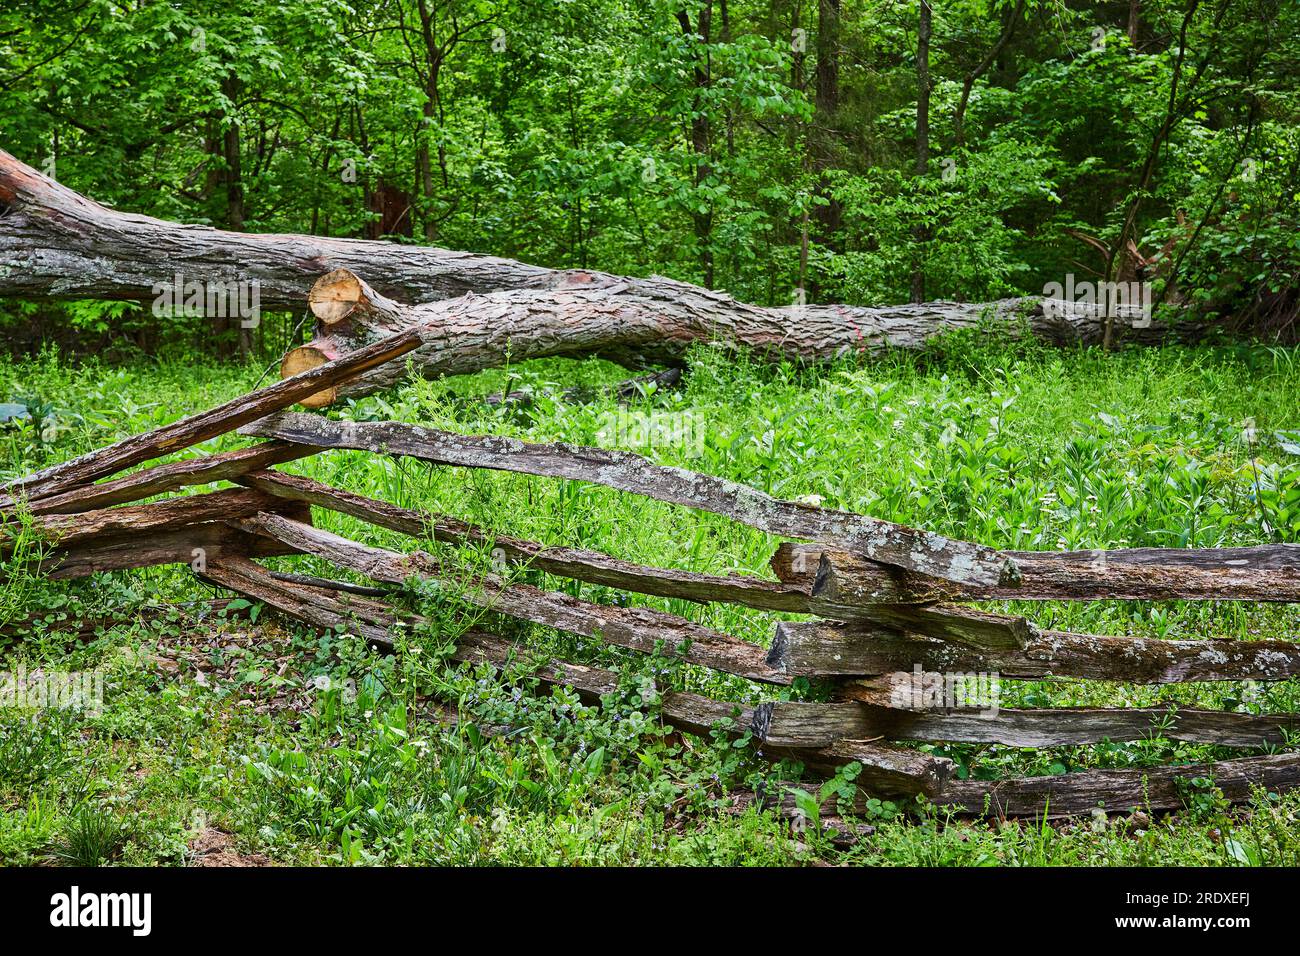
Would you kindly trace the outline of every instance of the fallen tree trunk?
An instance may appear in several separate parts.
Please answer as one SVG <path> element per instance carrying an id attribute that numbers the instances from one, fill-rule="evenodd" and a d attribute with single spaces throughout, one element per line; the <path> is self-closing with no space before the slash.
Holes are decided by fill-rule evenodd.
<path id="1" fill-rule="evenodd" d="M 871 308 L 837 305 L 767 308 L 743 304 L 722 293 L 662 278 L 636 279 L 583 270 L 555 271 L 506 259 L 436 248 L 310 236 L 245 234 L 179 224 L 109 209 L 59 184 L 0 149 L 0 296 L 151 300 L 180 273 L 183 281 L 205 284 L 257 281 L 262 308 L 300 308 L 313 279 L 342 266 L 361 272 L 382 294 L 407 303 L 470 296 L 459 307 L 431 320 L 447 323 L 450 354 L 421 353 L 431 375 L 453 367 L 466 371 L 501 364 L 500 346 L 509 339 L 515 360 L 528 355 L 602 354 L 630 363 L 679 359 L 690 343 L 721 339 L 784 357 L 814 360 L 849 352 L 918 347 L 941 330 L 971 327 L 986 319 L 1008 323 L 1024 316 L 1032 333 L 1054 343 L 1096 343 L 1102 341 L 1104 317 L 1099 314 L 1047 315 L 1038 297 L 977 304 L 939 302 Z M 1163 342 L 1172 330 L 1156 323 L 1144 328 L 1123 317 L 1116 324 L 1130 342 Z M 1204 331 L 1205 323 L 1178 323 L 1177 334 L 1192 337 Z M 454 361 L 462 349 L 471 357 Z M 582 329 L 564 326 L 577 319 Z"/>
<path id="2" fill-rule="evenodd" d="M 52 180 L 0 148 L 0 295 L 35 297 L 153 300 L 155 284 L 171 284 L 177 271 L 187 280 L 205 283 L 258 281 L 262 307 L 302 308 L 310 284 L 323 273 L 345 265 L 365 270 L 385 291 L 409 301 L 422 301 L 496 289 L 543 287 L 556 275 L 550 270 L 504 259 L 441 249 L 303 235 L 250 234 L 176 223 L 109 209 Z"/>
<path id="3" fill-rule="evenodd" d="M 1015 336 L 1024 327 L 1037 336 L 1060 344 L 1100 341 L 1102 316 L 1047 315 L 1037 299 L 1006 300 L 988 304 L 933 303 L 872 309 L 834 305 L 769 308 L 746 305 L 718 293 L 662 279 L 640 280 L 585 273 L 552 287 L 488 291 L 411 306 L 385 296 L 349 269 L 339 269 L 318 279 L 308 298 L 319 325 L 312 341 L 286 354 L 281 374 L 291 374 L 338 357 L 381 336 L 408 329 L 417 331 L 423 343 L 409 361 L 425 377 L 470 373 L 501 364 L 508 353 L 512 362 L 538 357 L 598 355 L 630 367 L 681 363 L 690 346 L 714 343 L 743 346 L 776 361 L 828 361 L 846 354 L 874 354 L 891 348 L 919 348 L 938 332 L 993 323 Z M 408 374 L 405 364 L 378 368 L 318 399 L 322 404 L 391 387 Z M 1164 339 L 1167 329 L 1144 328 L 1140 313 L 1126 318 L 1132 336 L 1146 342 Z"/>

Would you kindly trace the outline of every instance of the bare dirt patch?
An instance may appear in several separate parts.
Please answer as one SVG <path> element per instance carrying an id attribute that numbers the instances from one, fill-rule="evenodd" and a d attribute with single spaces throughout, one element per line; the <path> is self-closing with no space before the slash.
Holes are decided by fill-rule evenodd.
<path id="1" fill-rule="evenodd" d="M 241 854 L 235 848 L 235 839 L 231 834 L 209 827 L 204 829 L 189 843 L 189 848 L 194 855 L 192 866 L 199 867 L 264 867 L 273 865 L 271 860 L 262 854 Z"/>

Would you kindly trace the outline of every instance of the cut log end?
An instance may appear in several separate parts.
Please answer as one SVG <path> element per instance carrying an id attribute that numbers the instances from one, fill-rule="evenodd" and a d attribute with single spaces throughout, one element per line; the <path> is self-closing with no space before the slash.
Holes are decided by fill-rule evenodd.
<path id="1" fill-rule="evenodd" d="M 299 346 L 286 353 L 282 361 L 280 373 L 282 379 L 298 374 L 328 363 L 332 359 L 322 350 L 313 346 Z M 299 400 L 299 404 L 311 410 L 330 406 L 336 399 L 338 390 L 334 387 L 329 387 Z"/>
<path id="2" fill-rule="evenodd" d="M 309 305 L 315 317 L 327 326 L 337 324 L 350 316 L 359 304 L 366 298 L 364 283 L 348 269 L 337 269 L 321 277 L 313 284 L 308 297 Z"/>

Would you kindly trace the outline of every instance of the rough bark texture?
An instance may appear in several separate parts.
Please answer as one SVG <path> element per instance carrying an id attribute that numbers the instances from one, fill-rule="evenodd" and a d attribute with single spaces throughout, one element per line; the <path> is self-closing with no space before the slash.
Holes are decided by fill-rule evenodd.
<path id="1" fill-rule="evenodd" d="M 781 308 L 744 305 L 721 293 L 664 279 L 631 279 L 594 273 L 570 273 L 544 288 L 503 288 L 412 306 L 384 297 L 351 271 L 343 268 L 320 278 L 311 304 L 320 321 L 314 340 L 287 356 L 288 366 L 337 357 L 381 335 L 408 328 L 418 331 L 423 343 L 410 361 L 424 377 L 469 373 L 502 364 L 507 353 L 512 361 L 549 356 L 598 355 L 631 367 L 681 363 L 689 346 L 700 344 L 742 345 L 775 360 L 826 361 L 848 354 L 874 355 L 886 349 L 922 347 L 937 332 L 993 323 L 1012 336 L 1027 328 L 1031 334 L 1059 344 L 1099 342 L 1103 320 L 1086 314 L 1047 315 L 1038 299 L 1017 299 L 981 304 L 938 302 L 876 308 L 808 304 Z M 357 396 L 393 386 L 407 375 L 406 365 L 391 365 L 339 387 L 339 396 Z M 1129 338 L 1147 343 L 1165 339 L 1169 330 L 1155 325 L 1128 329 Z M 1134 316 L 1118 320 L 1121 326 L 1141 319 Z M 1194 327 L 1180 323 L 1180 332 L 1192 333 Z"/>
<path id="2" fill-rule="evenodd" d="M 659 596 L 680 598 L 700 602 L 726 602 L 767 610 L 807 612 L 808 594 L 782 584 L 739 575 L 720 576 L 640 565 L 591 550 L 551 546 L 486 531 L 459 519 L 402 508 L 301 477 L 267 471 L 244 475 L 236 481 L 265 492 L 340 512 L 370 523 L 416 537 L 427 537 L 459 546 L 488 546 L 510 563 L 585 582 Z"/>
<path id="3" fill-rule="evenodd" d="M 1166 707 L 1132 708 L 1050 708 L 1027 710 L 1003 709 L 988 712 L 939 708 L 910 710 L 851 701 L 825 703 L 779 702 L 761 705 L 756 712 L 755 736 L 766 745 L 804 747 L 828 746 L 842 738 L 880 738 L 891 740 L 987 743 L 1030 748 L 1093 744 L 1105 741 L 1124 742 L 1158 738 L 1231 747 L 1256 747 L 1285 744 L 1300 724 L 1300 715 L 1285 714 L 1259 715 Z"/>
<path id="4" fill-rule="evenodd" d="M 884 722 L 883 736 L 891 740 L 991 743 L 1030 748 L 1145 740 L 1155 738 L 1244 748 L 1286 744 L 1300 725 L 1300 715 L 1285 714 L 1259 715 L 1186 709 L 1152 707 L 1131 709 L 1073 708 L 996 711 L 996 715 L 935 712 L 877 714 Z"/>
<path id="5" fill-rule="evenodd" d="M 834 305 L 767 308 L 741 304 L 725 294 L 661 278 L 637 279 L 583 270 L 559 272 L 500 258 L 428 247 L 298 235 L 257 235 L 174 223 L 108 209 L 52 181 L 0 149 L 0 295 L 152 301 L 156 284 L 171 283 L 177 273 L 201 283 L 258 281 L 262 308 L 300 308 L 314 279 L 344 266 L 364 275 L 384 295 L 407 303 L 469 296 L 443 313 L 429 312 L 429 344 L 416 361 L 428 375 L 500 365 L 507 340 L 516 361 L 527 355 L 603 354 L 628 363 L 678 360 L 692 342 L 721 340 L 748 345 L 776 356 L 815 360 L 849 352 L 918 347 L 938 331 L 974 326 L 985 318 L 1008 323 L 1013 335 L 1023 314 L 1032 333 L 1056 343 L 1097 343 L 1103 335 L 1103 318 L 1096 315 L 1045 316 L 1039 298 L 972 304 L 939 302 L 876 308 Z M 1121 319 L 1130 341 L 1153 342 L 1167 339 L 1169 330 L 1157 324 L 1140 329 Z M 1179 323 L 1178 334 L 1193 336 L 1204 330 L 1203 324 Z M 440 356 L 437 343 L 452 347 Z M 328 351 L 332 338 L 319 339 Z"/>
<path id="6" fill-rule="evenodd" d="M 889 567 L 852 552 L 784 542 L 770 563 L 779 580 L 812 591 L 817 612 L 832 616 L 861 616 L 860 609 L 869 605 L 970 600 L 1232 600 L 1278 602 L 1300 601 L 1300 545 L 1284 544 L 1215 549 L 1177 549 L 1147 548 L 1069 552 L 1005 552 L 1018 566 L 1023 580 L 1018 587 L 959 585 Z"/>
<path id="7" fill-rule="evenodd" d="M 284 506 L 283 500 L 256 490 L 240 488 L 168 499 L 141 505 L 103 509 L 72 515 L 60 514 L 41 516 L 34 519 L 35 529 L 55 546 L 66 548 L 105 537 L 132 535 L 142 539 L 158 531 L 199 523 L 253 516 L 260 512 L 282 510 Z M 0 551 L 6 550 L 6 545 L 0 537 Z"/>
<path id="8" fill-rule="evenodd" d="M 252 234 L 179 224 L 109 209 L 59 184 L 0 149 L 0 294 L 18 296 L 152 300 L 154 283 L 170 283 L 178 270 L 190 281 L 211 282 L 259 281 L 262 307 L 302 307 L 312 282 L 325 272 L 345 265 L 361 270 L 388 293 L 409 301 L 422 301 L 496 289 L 544 287 L 554 274 L 549 270 L 504 259 L 434 248 L 313 236 Z"/>
<path id="9" fill-rule="evenodd" d="M 1193 780 L 1211 779 L 1229 801 L 1239 803 L 1249 800 L 1255 787 L 1277 792 L 1300 784 L 1300 754 L 1290 753 L 1196 765 L 1091 771 L 1054 776 L 993 781 L 952 781 L 935 801 L 969 813 L 999 816 L 1063 816 L 1086 813 L 1097 807 L 1113 813 L 1137 809 L 1166 810 L 1184 807 L 1186 795 L 1199 792 Z"/>
<path id="10" fill-rule="evenodd" d="M 237 478 L 247 472 L 261 469 L 314 454 L 318 449 L 293 443 L 267 442 L 248 448 L 155 466 L 116 480 L 100 484 L 77 487 L 65 493 L 29 502 L 29 510 L 34 514 L 72 514 L 138 500 L 184 487 Z"/>
<path id="11" fill-rule="evenodd" d="M 770 665 L 790 676 L 873 676 L 920 667 L 923 671 L 995 673 L 1009 679 L 1040 679 L 1053 676 L 1156 684 L 1201 681 L 1240 680 L 1279 680 L 1300 675 L 1300 644 L 1289 641 L 1244 641 L 1221 639 L 1186 641 L 1083 635 L 1045 631 L 1033 638 L 1023 650 L 987 651 L 947 641 L 905 634 L 873 624 L 779 623 L 768 658 Z"/>
<path id="12" fill-rule="evenodd" d="M 832 604 L 821 600 L 814 594 L 808 603 L 812 612 L 834 619 L 860 619 L 899 630 L 993 651 L 1022 648 L 1039 633 L 1037 627 L 1023 617 L 991 613 L 953 605 L 929 606 L 872 604 L 857 607 Z"/>
<path id="13" fill-rule="evenodd" d="M 859 551 L 887 563 L 958 582 L 1009 584 L 1018 578 L 1015 564 L 995 550 L 863 516 L 777 499 L 748 486 L 712 476 L 656 465 L 632 453 L 564 444 L 528 444 L 517 439 L 488 436 L 467 436 L 395 422 L 337 422 L 301 412 L 270 416 L 242 429 L 241 433 L 333 448 L 347 448 L 414 457 L 442 464 L 498 470 L 589 482 L 673 504 L 716 513 L 771 534 L 816 540 Z"/>
<path id="14" fill-rule="evenodd" d="M 188 525 L 149 533 L 99 537 L 67 549 L 56 549 L 41 557 L 36 569 L 53 579 L 68 580 L 108 571 L 142 568 L 167 564 L 191 564 L 201 557 L 205 560 L 218 559 L 227 554 L 252 557 L 260 557 L 294 553 L 278 542 L 231 528 L 221 522 Z M 304 521 L 309 515 L 290 510 L 294 517 Z"/>

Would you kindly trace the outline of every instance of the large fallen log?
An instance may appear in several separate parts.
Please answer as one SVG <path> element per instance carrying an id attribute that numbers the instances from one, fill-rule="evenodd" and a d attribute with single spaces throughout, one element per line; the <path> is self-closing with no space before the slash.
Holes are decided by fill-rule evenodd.
<path id="1" fill-rule="evenodd" d="M 766 610 L 808 612 L 808 595 L 791 586 L 736 574 L 721 576 L 641 565 L 587 549 L 549 546 L 503 534 L 494 534 L 455 518 L 395 506 L 304 477 L 263 470 L 236 478 L 237 482 L 257 490 L 331 510 L 413 537 L 430 537 L 439 542 L 463 546 L 492 546 L 494 554 L 510 563 L 585 582 L 646 594 L 702 602 L 726 602 Z"/>
<path id="2" fill-rule="evenodd" d="M 265 415 L 306 399 L 314 393 L 407 353 L 418 345 L 418 338 L 410 333 L 400 333 L 375 342 L 342 358 L 282 380 L 270 386 L 238 397 L 207 411 L 186 417 L 150 432 L 137 435 L 12 481 L 4 486 L 0 495 L 0 509 L 12 508 L 20 496 L 29 499 L 53 496 L 152 459 L 183 450 L 201 442 L 224 434 Z"/>
<path id="3" fill-rule="evenodd" d="M 207 284 L 257 282 L 262 308 L 301 308 L 313 279 L 342 266 L 358 271 L 384 295 L 406 303 L 470 296 L 444 314 L 429 313 L 432 325 L 444 323 L 446 351 L 421 350 L 424 371 L 469 370 L 501 364 L 507 340 L 514 360 L 533 355 L 602 354 L 628 362 L 678 360 L 691 343 L 721 340 L 748 346 L 777 357 L 814 360 L 851 352 L 918 347 L 937 332 L 993 320 L 1016 335 L 1023 319 L 1032 333 L 1055 343 L 1100 343 L 1104 318 L 1100 313 L 1058 309 L 1046 315 L 1038 297 L 979 304 L 941 302 L 873 308 L 838 305 L 808 305 L 774 308 L 745 305 L 726 295 L 664 278 L 635 279 L 582 270 L 559 272 L 500 258 L 426 247 L 298 235 L 257 235 L 173 223 L 109 209 L 68 189 L 0 150 L 0 296 L 151 300 L 180 273 L 182 281 Z M 1115 323 L 1129 341 L 1154 342 L 1167 338 L 1170 328 L 1122 317 Z M 1175 331 L 1188 337 L 1205 330 L 1203 323 L 1181 322 Z M 335 338 L 324 334 L 315 346 L 327 352 Z"/>
<path id="4" fill-rule="evenodd" d="M 991 650 L 895 631 L 873 624 L 779 623 L 767 660 L 770 665 L 789 676 L 874 676 L 919 668 L 925 672 L 1000 674 L 1001 678 L 1037 680 L 1051 676 L 1155 684 L 1203 681 L 1280 680 L 1300 675 L 1300 643 L 1279 640 L 1257 641 L 1218 639 L 1184 641 L 1074 634 L 1044 630 L 1031 639 L 1023 649 Z"/>
<path id="5" fill-rule="evenodd" d="M 860 554 L 813 545 L 786 542 L 780 546 L 770 564 L 780 581 L 811 591 L 813 612 L 832 617 L 856 617 L 872 605 L 973 600 L 1233 600 L 1275 602 L 1300 601 L 1300 544 L 1281 544 L 1213 549 L 1142 548 L 1067 552 L 1005 552 L 1019 567 L 1022 579 L 1018 586 L 956 584 L 886 566 Z"/>
<path id="6" fill-rule="evenodd" d="M 714 476 L 654 464 L 642 456 L 626 452 L 564 444 L 537 444 L 493 436 L 468 436 L 397 422 L 337 422 L 306 413 L 275 414 L 239 429 L 244 434 L 331 448 L 344 448 L 415 457 L 437 463 L 583 481 L 673 504 L 718 514 L 771 534 L 815 540 L 859 551 L 883 562 L 955 582 L 1012 585 L 1019 578 L 1015 564 L 993 549 L 869 517 L 774 498 L 754 488 Z"/>
<path id="7" fill-rule="evenodd" d="M 1046 316 L 1039 299 L 1019 299 L 979 305 L 943 303 L 876 308 L 812 305 L 777 309 L 744 305 L 724 295 L 665 279 L 638 280 L 591 273 L 564 274 L 546 288 L 501 289 L 410 305 L 385 296 L 348 268 L 324 275 L 313 287 L 308 301 L 319 322 L 314 339 L 287 354 L 281 372 L 288 375 L 335 358 L 383 335 L 406 329 L 418 330 L 423 343 L 409 361 L 425 378 L 466 373 L 501 364 L 506 354 L 514 361 L 551 356 L 598 355 L 630 367 L 681 362 L 690 346 L 706 344 L 743 345 L 760 357 L 781 361 L 828 361 L 847 354 L 875 354 L 888 348 L 916 348 L 941 331 L 992 324 L 1013 335 L 1028 327 L 1032 334 L 1057 342 L 1097 342 L 1104 321 L 1100 316 Z M 406 376 L 405 366 L 387 366 L 346 384 L 319 400 L 321 404 L 390 387 Z M 1134 338 L 1150 342 L 1166 337 L 1168 328 L 1143 327 L 1146 321 L 1136 312 L 1116 320 Z"/>

